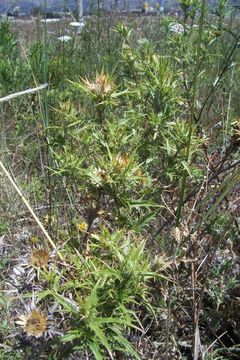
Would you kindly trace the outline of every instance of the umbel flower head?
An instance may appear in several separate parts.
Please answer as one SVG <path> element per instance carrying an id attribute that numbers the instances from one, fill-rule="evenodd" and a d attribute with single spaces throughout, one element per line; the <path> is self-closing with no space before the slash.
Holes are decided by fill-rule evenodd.
<path id="1" fill-rule="evenodd" d="M 67 42 L 73 39 L 71 38 L 73 37 L 71 37 L 67 35 L 63 35 L 63 36 L 58 37 L 58 40 L 62 42 Z"/>
<path id="2" fill-rule="evenodd" d="M 43 336 L 47 330 L 47 316 L 40 311 L 41 310 L 33 309 L 29 314 L 25 315 L 20 315 L 18 320 L 15 322 L 22 327 L 24 331 L 29 337 L 32 336 L 37 338 Z"/>

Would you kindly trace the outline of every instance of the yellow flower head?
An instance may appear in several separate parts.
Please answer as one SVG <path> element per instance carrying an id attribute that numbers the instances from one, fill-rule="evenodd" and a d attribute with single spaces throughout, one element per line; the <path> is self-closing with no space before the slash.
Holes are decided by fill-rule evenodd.
<path id="1" fill-rule="evenodd" d="M 82 232 L 87 230 L 88 226 L 86 222 L 82 222 L 77 225 L 79 231 Z"/>
<path id="2" fill-rule="evenodd" d="M 34 246 L 38 241 L 39 240 L 37 236 L 32 236 L 31 238 L 31 242 Z"/>

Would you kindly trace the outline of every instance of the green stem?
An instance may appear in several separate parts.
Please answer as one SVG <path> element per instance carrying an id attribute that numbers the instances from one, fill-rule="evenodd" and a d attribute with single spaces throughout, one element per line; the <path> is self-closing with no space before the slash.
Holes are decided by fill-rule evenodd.
<path id="1" fill-rule="evenodd" d="M 197 90 L 197 80 L 200 68 L 201 61 L 200 57 L 201 49 L 202 36 L 203 32 L 204 16 L 205 10 L 206 0 L 202 0 L 201 9 L 201 13 L 199 25 L 199 34 L 197 46 L 197 61 L 195 70 L 194 74 L 193 85 L 193 91 L 191 104 L 190 125 L 188 136 L 187 145 L 187 151 L 186 158 L 187 164 L 190 160 L 190 149 L 193 130 L 194 119 L 195 115 L 195 106 Z M 188 174 L 187 170 L 185 168 L 183 174 L 181 181 L 180 190 L 180 196 L 176 213 L 176 225 L 178 228 L 180 222 L 181 212 L 183 205 L 184 198 L 186 186 L 186 181 Z"/>
<path id="2" fill-rule="evenodd" d="M 99 47 L 100 35 L 100 0 L 98 0 L 97 3 L 97 33 L 98 41 L 98 45 Z"/>
<path id="3" fill-rule="evenodd" d="M 47 83 L 47 59 L 47 27 L 46 16 L 47 6 L 47 0 L 45 0 L 44 5 L 45 18 L 44 29 L 44 75 L 43 73 L 44 79 L 44 83 Z M 47 87 L 44 92 L 44 125 L 46 129 L 48 126 L 48 111 L 47 92 Z"/>

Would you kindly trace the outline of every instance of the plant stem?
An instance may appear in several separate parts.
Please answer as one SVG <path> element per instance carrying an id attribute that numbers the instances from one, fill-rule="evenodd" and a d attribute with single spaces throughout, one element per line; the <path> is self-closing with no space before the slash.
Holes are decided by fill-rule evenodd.
<path id="1" fill-rule="evenodd" d="M 186 162 L 188 163 L 190 160 L 190 153 L 191 141 L 195 116 L 195 106 L 197 90 L 197 78 L 199 73 L 201 60 L 200 58 L 202 37 L 203 32 L 204 18 L 206 0 L 202 0 L 201 9 L 201 13 L 199 27 L 199 33 L 197 47 L 197 59 L 193 82 L 193 91 L 191 104 L 190 125 L 189 129 L 187 147 Z M 185 168 L 183 174 L 181 181 L 180 190 L 180 196 L 177 209 L 176 216 L 176 225 L 178 228 L 180 222 L 181 212 L 183 205 L 184 198 L 186 186 L 186 181 L 188 174 L 187 170 Z"/>
<path id="2" fill-rule="evenodd" d="M 55 244 L 52 240 L 41 222 L 26 199 L 23 194 L 19 187 L 16 184 L 7 170 L 3 164 L 1 160 L 0 162 L 0 168 L 15 190 L 27 208 L 36 222 L 53 249 L 56 249 L 56 245 Z"/>

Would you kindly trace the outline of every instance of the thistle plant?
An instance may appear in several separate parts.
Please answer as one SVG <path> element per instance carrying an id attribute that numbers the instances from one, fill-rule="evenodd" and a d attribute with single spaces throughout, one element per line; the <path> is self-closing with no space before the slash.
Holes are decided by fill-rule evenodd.
<path id="1" fill-rule="evenodd" d="M 141 321 L 127 308 L 132 304 L 143 304 L 150 307 L 147 282 L 158 274 L 151 271 L 150 262 L 145 253 L 145 242 L 134 235 L 118 231 L 111 233 L 104 227 L 100 233 L 92 235 L 88 245 L 87 254 L 82 255 L 77 251 L 73 255 L 70 248 L 65 248 L 65 260 L 70 267 L 61 270 L 61 264 L 57 262 L 50 273 L 47 269 L 40 271 L 39 286 L 43 288 L 34 293 L 39 302 L 53 303 L 54 313 L 51 322 L 54 326 L 54 319 L 62 317 L 68 322 L 68 326 L 63 337 L 59 338 L 60 342 L 55 351 L 58 357 L 64 357 L 78 349 L 83 349 L 92 352 L 96 359 L 103 357 L 106 351 L 112 358 L 115 350 L 124 351 L 135 358 L 140 359 L 138 354 L 122 334 L 132 328 L 141 331 Z M 47 331 L 47 317 L 39 310 L 34 309 L 27 315 L 21 315 L 17 322 L 28 336 L 37 338 L 45 335 Z M 47 281 L 48 288 L 44 290 L 44 285 Z M 56 337 L 54 343 L 59 343 Z M 58 326 L 58 333 L 62 328 Z"/>
<path id="2" fill-rule="evenodd" d="M 214 14 L 204 1 L 186 0 L 179 2 L 184 14 L 177 19 L 171 15 L 128 16 L 100 13 L 87 19 L 82 32 L 66 45 L 57 41 L 61 30 L 68 29 L 70 20 L 58 21 L 62 28 L 52 28 L 55 34 L 45 32 L 45 44 L 35 42 L 20 48 L 7 22 L 0 25 L 2 59 L 0 63 L 1 90 L 4 94 L 16 87 L 20 93 L 23 84 L 47 79 L 49 83 L 44 95 L 32 93 L 20 98 L 10 97 L 11 103 L 2 108 L 1 136 L 2 142 L 0 201 L 0 222 L 1 288 L 3 295 L 0 304 L 4 319 L 0 324 L 1 341 L 0 354 L 4 359 L 63 359 L 76 358 L 115 359 L 169 359 L 232 358 L 239 354 L 239 283 L 238 245 L 239 121 L 238 88 L 239 70 L 239 20 L 228 10 L 226 1 L 220 1 Z M 16 191 L 22 200 L 18 202 L 12 190 Z"/>

